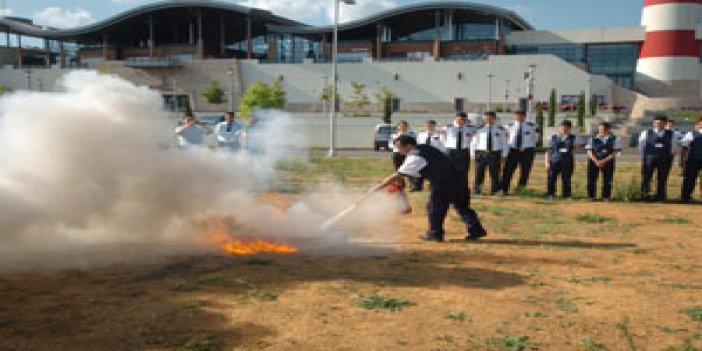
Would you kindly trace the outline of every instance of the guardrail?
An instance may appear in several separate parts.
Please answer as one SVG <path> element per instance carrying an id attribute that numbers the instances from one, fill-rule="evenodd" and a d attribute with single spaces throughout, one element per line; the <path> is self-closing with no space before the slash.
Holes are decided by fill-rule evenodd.
<path id="1" fill-rule="evenodd" d="M 128 67 L 141 68 L 179 68 L 183 66 L 182 62 L 178 59 L 171 57 L 129 57 L 124 60 L 124 65 Z"/>

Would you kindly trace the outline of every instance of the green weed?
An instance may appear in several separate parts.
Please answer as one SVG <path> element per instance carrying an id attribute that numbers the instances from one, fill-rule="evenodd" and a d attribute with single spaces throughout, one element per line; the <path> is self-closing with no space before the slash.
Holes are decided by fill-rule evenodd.
<path id="1" fill-rule="evenodd" d="M 622 333 L 627 342 L 628 347 L 629 351 L 637 351 L 638 349 L 635 344 L 632 332 L 631 334 L 629 317 L 625 316 L 622 321 L 616 324 L 617 329 L 619 329 Z"/>
<path id="2" fill-rule="evenodd" d="M 502 336 L 500 337 L 495 337 L 489 338 L 485 340 L 485 345 L 489 347 L 489 350 L 502 351 L 516 351 L 539 350 L 538 345 L 530 342 L 528 336 Z"/>
<path id="3" fill-rule="evenodd" d="M 468 322 L 472 321 L 472 317 L 469 315 L 461 311 L 448 311 L 446 317 L 452 320 L 459 321 L 468 321 Z"/>
<path id="4" fill-rule="evenodd" d="M 698 306 L 690 308 L 689 308 L 685 310 L 685 313 L 689 316 L 695 321 L 702 321 L 702 306 Z"/>
<path id="5" fill-rule="evenodd" d="M 576 347 L 575 351 L 610 351 L 610 349 L 608 348 L 603 344 L 597 342 L 589 336 L 582 338 L 580 344 Z"/>
<path id="6" fill-rule="evenodd" d="M 693 223 L 689 219 L 672 215 L 666 215 L 665 217 L 659 220 L 660 222 L 670 224 L 674 224 L 685 225 Z"/>
<path id="7" fill-rule="evenodd" d="M 570 313 L 576 313 L 578 310 L 577 306 L 570 300 L 569 300 L 565 298 L 560 298 L 555 301 L 555 305 L 560 309 L 565 312 Z"/>
<path id="8" fill-rule="evenodd" d="M 590 223 L 594 223 L 599 224 L 616 221 L 616 219 L 615 218 L 603 216 L 598 214 L 583 214 L 585 215 L 580 215 L 576 217 L 577 222 Z"/>
<path id="9" fill-rule="evenodd" d="M 388 297 L 380 295 L 372 295 L 365 297 L 360 297 L 357 301 L 357 305 L 364 308 L 374 310 L 388 310 L 393 312 L 398 311 L 405 307 L 409 305 L 409 301 L 403 298 Z"/>

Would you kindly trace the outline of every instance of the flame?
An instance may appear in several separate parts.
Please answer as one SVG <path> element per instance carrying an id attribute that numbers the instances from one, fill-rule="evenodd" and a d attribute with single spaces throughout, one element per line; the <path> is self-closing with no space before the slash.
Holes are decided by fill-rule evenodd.
<path id="1" fill-rule="evenodd" d="M 233 230 L 236 225 L 231 219 L 220 218 L 207 221 L 202 224 L 202 229 L 201 233 L 206 241 L 215 245 L 224 253 L 238 255 L 252 255 L 262 253 L 270 253 L 289 254 L 297 252 L 297 248 L 285 244 L 266 241 L 258 238 L 247 238 L 235 239 L 232 234 Z"/>

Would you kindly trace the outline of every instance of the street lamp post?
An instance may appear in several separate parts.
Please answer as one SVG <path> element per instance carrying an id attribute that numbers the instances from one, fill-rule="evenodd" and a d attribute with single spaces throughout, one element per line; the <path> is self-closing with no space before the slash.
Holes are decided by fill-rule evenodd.
<path id="1" fill-rule="evenodd" d="M 337 68 L 337 57 L 338 35 L 339 2 L 343 2 L 348 5 L 354 5 L 356 0 L 334 0 L 334 18 L 333 33 L 332 56 L 332 72 L 331 76 L 332 82 L 330 117 L 330 147 L 328 155 L 330 157 L 336 157 L 336 122 L 337 99 L 336 100 L 337 92 L 337 83 L 338 79 Z"/>
<path id="2" fill-rule="evenodd" d="M 488 97 L 487 110 L 490 111 L 492 110 L 492 79 L 494 78 L 494 74 L 491 73 L 487 75 L 488 81 Z"/>
<path id="3" fill-rule="evenodd" d="M 231 67 L 227 69 L 227 75 L 229 79 L 230 83 L 229 92 L 229 112 L 234 112 L 234 71 Z"/>
<path id="4" fill-rule="evenodd" d="M 526 74 L 527 90 L 527 120 L 533 123 L 533 110 L 534 90 L 535 74 L 536 64 L 531 64 L 527 67 L 529 68 Z"/>
<path id="5" fill-rule="evenodd" d="M 510 80 L 506 80 L 505 100 L 505 111 L 508 109 L 510 93 L 510 85 L 511 81 Z"/>
<path id="6" fill-rule="evenodd" d="M 31 85 L 31 79 L 32 71 L 29 69 L 28 68 L 25 72 L 27 80 L 27 90 L 31 91 L 32 90 Z"/>

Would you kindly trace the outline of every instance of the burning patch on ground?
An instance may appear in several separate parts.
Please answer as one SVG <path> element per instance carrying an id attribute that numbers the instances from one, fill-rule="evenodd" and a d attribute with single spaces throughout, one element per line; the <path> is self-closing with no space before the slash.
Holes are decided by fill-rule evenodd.
<path id="1" fill-rule="evenodd" d="M 208 243 L 215 245 L 219 251 L 226 254 L 239 255 L 251 255 L 263 253 L 292 254 L 298 252 L 298 248 L 286 244 L 274 242 L 251 236 L 241 236 L 236 233 L 243 229 L 231 218 L 216 218 L 205 221 L 200 224 L 200 237 Z"/>

